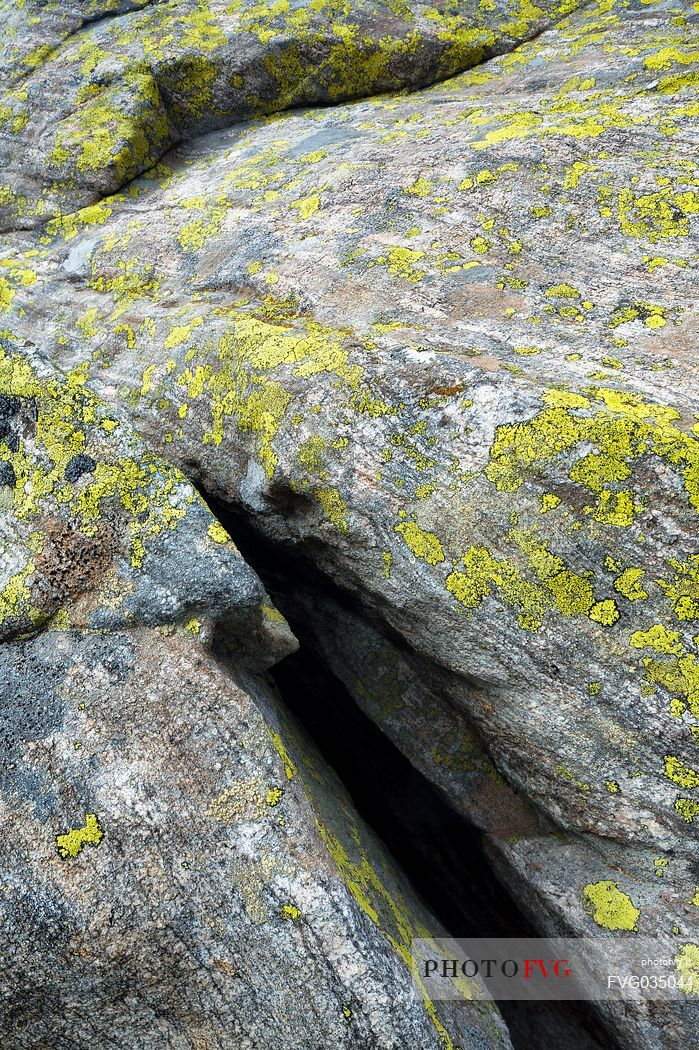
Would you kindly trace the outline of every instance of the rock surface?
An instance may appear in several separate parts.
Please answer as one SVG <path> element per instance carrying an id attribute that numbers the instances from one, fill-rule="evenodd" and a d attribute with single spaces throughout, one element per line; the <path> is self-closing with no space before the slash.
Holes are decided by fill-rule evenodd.
<path id="1" fill-rule="evenodd" d="M 434 4 L 404 0 L 357 0 L 352 5 L 336 0 L 260 3 L 195 0 L 89 0 L 66 7 L 40 2 L 10 3 L 2 4 L 7 10 L 2 55 L 8 89 L 0 104 L 0 157 L 7 183 L 0 188 L 0 204 L 6 225 L 34 226 L 115 190 L 154 165 L 173 144 L 216 127 L 303 104 L 327 102 L 422 84 L 449 76 L 540 32 L 580 0 L 542 0 L 538 7 L 525 0 L 489 2 L 439 0 Z"/>
<path id="2" fill-rule="evenodd" d="M 109 1045 L 127 1048 L 382 1047 L 509 1047 L 509 1039 L 492 1003 L 433 1005 L 411 962 L 410 941 L 435 933 L 429 916 L 355 812 L 337 780 L 284 716 L 259 672 L 296 647 L 295 639 L 227 534 L 183 476 L 146 450 L 125 422 L 85 389 L 80 372 L 60 380 L 42 377 L 41 358 L 4 346 L 1 361 L 7 444 L 15 444 L 16 485 L 3 496 L 3 567 L 15 570 L 3 593 L 2 698 L 2 917 L 5 956 L 0 994 L 0 1045 L 14 1048 Z M 476 1001 L 484 990 L 476 981 L 461 992 Z"/>
<path id="3" fill-rule="evenodd" d="M 130 420 L 147 444 L 205 490 L 240 511 L 259 533 L 301 552 L 360 604 L 348 649 L 325 609 L 318 641 L 361 705 L 465 814 L 488 833 L 496 862 L 544 930 L 615 934 L 625 929 L 697 943 L 696 827 L 699 822 L 699 549 L 699 383 L 693 267 L 696 263 L 696 13 L 671 1 L 603 0 L 582 5 L 357 5 L 338 15 L 333 5 L 219 8 L 180 4 L 41 15 L 34 36 L 49 48 L 34 60 L 21 19 L 7 55 L 17 78 L 7 105 L 5 219 L 0 282 L 1 323 L 18 339 L 40 345 L 53 368 Z M 190 593 L 171 584 L 183 558 L 168 554 L 167 526 L 154 540 L 164 579 L 154 594 L 135 565 L 116 586 L 124 601 L 104 615 L 106 629 L 181 623 Z M 26 595 L 16 579 L 30 561 L 32 534 L 22 532 L 2 597 L 13 632 L 60 614 L 62 628 L 86 626 L 84 598 L 64 606 L 37 572 Z M 608 1020 L 622 1046 L 675 1046 L 697 1036 L 693 1017 L 668 1018 L 659 1007 L 652 1017 L 611 1011 Z M 213 570 L 204 541 L 195 571 L 198 607 L 225 600 L 228 562 Z M 60 463 L 86 479 L 102 448 L 97 439 Z M 0 454 L 8 492 L 23 469 L 22 451 L 6 444 Z M 130 523 L 127 504 L 112 529 L 133 544 L 154 522 Z M 340 99 L 438 81 L 433 87 L 343 104 Z M 336 104 L 237 123 L 299 103 Z M 231 558 L 232 579 L 252 580 L 245 566 Z M 91 538 L 74 557 L 100 557 Z M 410 655 L 381 645 L 397 635 Z M 385 705 L 383 683 L 403 706 Z"/>

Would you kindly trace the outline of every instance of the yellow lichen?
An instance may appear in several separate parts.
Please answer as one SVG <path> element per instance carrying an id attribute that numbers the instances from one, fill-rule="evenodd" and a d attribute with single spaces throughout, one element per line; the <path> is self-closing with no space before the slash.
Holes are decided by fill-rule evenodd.
<path id="1" fill-rule="evenodd" d="M 86 845 L 98 846 L 102 839 L 104 834 L 96 814 L 87 814 L 84 826 L 56 836 L 56 844 L 58 852 L 63 858 L 76 857 Z"/>
<path id="2" fill-rule="evenodd" d="M 216 521 L 208 525 L 207 533 L 209 537 L 219 544 L 225 544 L 230 542 L 231 538 L 228 532 L 220 522 Z"/>
<path id="3" fill-rule="evenodd" d="M 408 547 L 414 555 L 431 565 L 435 565 L 444 560 L 444 552 L 441 544 L 436 534 L 423 530 L 416 522 L 401 522 L 395 529 L 402 537 Z"/>
<path id="4" fill-rule="evenodd" d="M 688 995 L 699 996 L 699 945 L 692 943 L 686 943 L 675 956 L 675 970 L 680 980 L 680 986 Z"/>
<path id="5" fill-rule="evenodd" d="M 586 910 L 598 925 L 610 930 L 636 930 L 640 911 L 633 903 L 631 899 L 627 894 L 620 890 L 616 882 L 605 880 L 588 884 L 584 887 L 583 894 L 584 905 Z"/>
<path id="6" fill-rule="evenodd" d="M 699 774 L 686 763 L 682 760 L 674 756 L 665 755 L 664 760 L 664 771 L 666 777 L 685 789 L 691 789 L 699 787 Z"/>

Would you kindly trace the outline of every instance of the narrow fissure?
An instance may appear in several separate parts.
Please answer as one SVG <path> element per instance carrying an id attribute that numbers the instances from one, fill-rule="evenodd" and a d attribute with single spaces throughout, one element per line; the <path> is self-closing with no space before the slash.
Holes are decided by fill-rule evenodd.
<path id="1" fill-rule="evenodd" d="M 254 568 L 299 640 L 301 648 L 269 671 L 284 702 L 346 787 L 359 814 L 376 833 L 426 905 L 452 937 L 525 937 L 539 934 L 494 873 L 482 845 L 480 831 L 449 806 L 440 792 L 420 773 L 359 707 L 317 650 L 294 595 L 297 588 L 331 591 L 334 599 L 357 608 L 356 600 L 342 591 L 293 548 L 277 544 L 258 534 L 241 515 L 205 497 L 216 517 L 225 525 L 248 562 Z M 615 1044 L 585 1004 L 500 1002 L 499 1007 L 508 1026 L 514 1050 L 539 1050 L 550 1045 L 562 1050 L 614 1050 Z"/>

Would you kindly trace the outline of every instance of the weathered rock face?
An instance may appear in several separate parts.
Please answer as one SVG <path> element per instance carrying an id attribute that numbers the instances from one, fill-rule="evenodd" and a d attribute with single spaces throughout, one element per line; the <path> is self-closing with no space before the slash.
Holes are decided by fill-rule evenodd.
<path id="1" fill-rule="evenodd" d="M 130 419 L 148 444 L 209 492 L 239 509 L 260 533 L 301 550 L 361 604 L 362 620 L 318 643 L 356 697 L 410 758 L 491 836 L 493 854 L 544 930 L 674 932 L 683 944 L 697 941 L 696 819 L 699 815 L 699 681 L 695 639 L 699 617 L 699 454 L 692 270 L 696 255 L 695 14 L 668 2 L 602 2 L 578 7 L 481 6 L 357 5 L 350 18 L 327 6 L 225 9 L 166 5 L 96 12 L 116 16 L 80 29 L 86 14 L 41 14 L 38 33 L 51 49 L 34 58 L 21 31 L 8 47 L 15 74 L 4 140 L 9 174 L 0 296 L 4 324 L 18 337 L 41 345 L 55 368 Z M 180 622 L 189 590 L 149 593 L 136 565 L 107 628 Z M 53 614 L 40 568 L 16 598 L 26 545 L 3 594 L 13 630 Z M 658 1016 L 610 1019 L 624 1045 L 675 1046 L 692 1022 Z M 382 654 L 403 707 L 386 712 L 378 679 L 368 696 L 359 688 L 388 632 L 398 633 L 413 652 Z M 469 70 L 424 90 L 294 113 L 219 130 L 246 116 L 439 80 Z M 230 570 L 210 570 L 206 540 L 193 573 L 204 608 Z M 165 576 L 180 572 L 164 527 L 155 537 Z M 0 456 L 10 482 L 22 471 L 22 452 L 8 444 Z M 82 599 L 63 612 L 65 626 L 86 625 Z M 124 507 L 117 534 L 144 542 Z M 175 143 L 204 131 L 136 179 Z M 99 461 L 100 445 L 70 452 Z"/>
<path id="2" fill-rule="evenodd" d="M 499 4 L 438 0 L 434 5 L 412 0 L 359 0 L 350 6 L 337 0 L 312 0 L 292 5 L 286 0 L 274 4 L 188 0 L 162 3 L 157 0 L 96 0 L 61 8 L 31 2 L 11 8 L 2 52 L 8 87 L 0 107 L 1 157 L 7 182 L 0 190 L 5 225 L 33 226 L 113 192 L 154 165 L 167 150 L 185 137 L 295 105 L 327 102 L 423 84 L 449 76 L 536 33 L 578 5 L 578 0 L 543 0 L 538 7 L 524 0 L 500 0 Z"/>
<path id="3" fill-rule="evenodd" d="M 504 886 L 540 930 L 551 936 L 589 936 L 598 925 L 617 933 L 640 928 L 639 913 L 643 915 L 642 931 L 670 954 L 680 927 L 684 938 L 697 936 L 696 863 L 690 847 L 684 856 L 672 855 L 672 876 L 658 892 L 657 877 L 666 879 L 666 857 L 655 850 L 627 844 L 624 840 L 561 832 L 561 823 L 546 818 L 509 784 L 492 763 L 482 737 L 464 715 L 475 689 L 441 667 L 402 647 L 326 592 L 327 588 L 299 588 L 302 571 L 273 581 L 275 598 L 302 626 L 301 643 L 315 649 L 348 689 L 357 704 L 466 819 L 483 830 L 486 851 Z M 694 1003 L 682 1010 L 656 1002 L 645 1008 L 624 1011 L 623 1022 L 615 1004 L 600 1003 L 596 1005 L 621 1046 L 679 1046 L 696 1024 Z M 603 954 L 597 960 L 601 971 L 605 965 Z"/>
<path id="4" fill-rule="evenodd" d="M 257 684 L 238 687 L 190 637 L 160 629 L 102 634 L 46 632 L 3 653 L 2 677 L 16 697 L 18 761 L 10 768 L 3 791 L 3 922 L 6 956 L 2 992 L 4 1045 L 18 1047 L 89 1046 L 106 1038 L 119 1047 L 297 1047 L 510 1046 L 501 1023 L 486 1004 L 439 1010 L 423 999 L 407 965 L 411 937 L 432 928 L 360 822 L 355 823 L 338 784 L 325 776 L 323 763 L 304 755 L 313 776 L 312 797 L 300 786 L 296 763 L 282 747 L 273 713 L 261 716 L 268 699 Z"/>
<path id="5" fill-rule="evenodd" d="M 176 470 L 147 450 L 126 422 L 85 387 L 85 369 L 78 369 L 56 379 L 40 354 L 3 341 L 0 347 L 0 424 L 4 448 L 10 456 L 3 461 L 2 490 L 5 583 L 0 613 L 2 640 L 31 635 L 46 627 L 104 632 L 130 627 L 188 623 L 191 632 L 210 634 L 213 622 L 223 626 L 243 665 L 264 668 L 293 649 L 296 644 L 282 617 L 266 604 L 262 585 L 189 482 Z"/>
<path id="6" fill-rule="evenodd" d="M 0 1000 L 2 1045 L 16 1047 L 91 1046 L 105 1041 L 119 1047 L 405 1047 L 508 1047 L 504 1026 L 490 1002 L 435 1008 L 411 967 L 410 941 L 435 927 L 356 814 L 338 782 L 290 723 L 281 723 L 270 688 L 255 674 L 295 648 L 295 640 L 228 536 L 183 476 L 143 448 L 127 424 L 85 389 L 79 372 L 62 381 L 41 376 L 41 360 L 5 346 L 1 360 L 5 445 L 14 445 L 15 484 L 3 483 L 3 572 L 14 572 L 3 594 L 4 645 L 0 646 L 2 781 L 4 966 Z M 214 657 L 211 645 L 223 635 L 227 659 Z M 467 993 L 478 999 L 483 990 L 475 981 Z"/>

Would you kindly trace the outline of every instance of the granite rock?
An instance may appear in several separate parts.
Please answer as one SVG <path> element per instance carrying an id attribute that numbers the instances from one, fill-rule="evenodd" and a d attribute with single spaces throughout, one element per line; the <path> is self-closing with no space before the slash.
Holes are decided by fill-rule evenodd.
<path id="1" fill-rule="evenodd" d="M 186 4 L 110 10 L 108 20 L 67 33 L 65 16 L 45 16 L 55 52 L 25 77 L 28 118 L 2 148 L 8 150 L 7 233 L 1 240 L 0 319 L 17 340 L 39 344 L 57 375 L 73 376 L 131 423 L 148 446 L 214 498 L 236 509 L 259 534 L 314 562 L 362 610 L 354 653 L 334 645 L 333 661 L 350 685 L 364 674 L 378 638 L 399 638 L 410 654 L 386 662 L 434 676 L 403 692 L 401 716 L 381 715 L 382 695 L 354 696 L 458 808 L 496 838 L 477 785 L 496 785 L 511 831 L 493 846 L 494 858 L 543 928 L 614 935 L 625 928 L 696 944 L 699 692 L 696 638 L 699 615 L 699 416 L 693 268 L 696 262 L 696 12 L 669 0 L 597 0 L 580 6 L 480 4 L 481 29 L 470 4 L 425 8 L 385 8 L 356 6 L 357 33 L 331 8 L 241 8 L 214 21 L 244 20 L 249 28 L 218 43 L 236 80 L 210 75 L 202 110 L 170 90 L 161 136 L 134 149 L 143 125 L 160 134 L 137 80 L 164 62 L 175 78 L 202 56 L 187 29 L 157 32 L 159 18 L 194 18 Z M 620 1009 L 607 1020 L 622 1045 L 679 1046 L 696 1021 L 626 1016 Z M 73 132 L 79 92 L 86 106 L 106 104 L 109 149 L 94 168 L 80 159 L 103 134 L 95 117 L 84 141 Z M 310 25 L 341 40 L 329 67 L 317 62 L 298 26 L 298 9 Z M 292 86 L 279 87 L 286 51 L 276 32 L 301 56 Z M 0 501 L 21 468 L 21 453 L 6 446 Z M 246 49 L 261 47 L 264 85 L 246 81 Z M 108 40 L 104 73 L 86 57 L 96 38 Z M 436 759 L 474 753 L 475 774 Z M 608 883 L 621 911 L 594 906 Z M 417 57 L 399 58 L 415 25 Z M 99 463 L 99 449 L 74 449 Z M 335 103 L 291 112 L 288 105 Z"/>
<path id="2" fill-rule="evenodd" d="M 410 952 L 412 939 L 440 931 L 357 813 L 337 780 L 285 713 L 261 672 L 296 646 L 294 636 L 223 528 L 182 474 L 145 449 L 128 424 L 85 388 L 80 372 L 54 379 L 35 350 L 5 345 L 0 360 L 4 407 L 19 439 L 14 459 L 17 483 L 2 505 L 3 608 L 0 652 L 2 868 L 3 975 L 0 984 L 0 1045 L 15 1048 L 112 1046 L 150 1048 L 368 1047 L 507 1048 L 510 1044 L 502 1021 L 477 980 L 462 988 L 454 1003 L 432 1004 Z M 94 466 L 75 480 L 65 470 L 78 457 Z"/>

